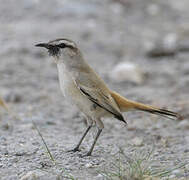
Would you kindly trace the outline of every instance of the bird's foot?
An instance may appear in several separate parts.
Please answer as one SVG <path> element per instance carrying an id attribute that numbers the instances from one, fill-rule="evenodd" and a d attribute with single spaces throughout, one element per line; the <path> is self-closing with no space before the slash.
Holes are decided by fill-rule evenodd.
<path id="1" fill-rule="evenodd" d="M 80 158 L 91 156 L 91 152 L 89 152 L 87 153 L 79 156 L 82 157 Z"/>
<path id="2" fill-rule="evenodd" d="M 78 147 L 74 147 L 76 148 L 66 151 L 69 152 L 77 152 L 81 151 Z"/>

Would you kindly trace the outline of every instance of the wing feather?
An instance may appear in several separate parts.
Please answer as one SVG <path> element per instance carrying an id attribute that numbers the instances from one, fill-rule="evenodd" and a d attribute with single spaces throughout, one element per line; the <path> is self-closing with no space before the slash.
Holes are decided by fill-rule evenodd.
<path id="1" fill-rule="evenodd" d="M 88 99 L 92 101 L 93 103 L 102 108 L 110 113 L 114 115 L 114 117 L 121 121 L 126 122 L 119 109 L 116 103 L 112 97 L 110 96 L 112 95 L 105 95 L 105 93 L 100 89 L 94 88 L 90 88 L 80 84 L 79 85 L 76 81 L 76 84 L 79 89 L 84 95 L 88 97 Z"/>

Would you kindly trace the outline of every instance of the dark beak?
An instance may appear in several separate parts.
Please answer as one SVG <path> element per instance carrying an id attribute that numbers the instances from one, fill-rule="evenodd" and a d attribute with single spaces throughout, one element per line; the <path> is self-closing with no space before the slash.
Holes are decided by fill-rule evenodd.
<path id="1" fill-rule="evenodd" d="M 49 44 L 47 43 L 41 43 L 34 45 L 37 47 L 43 47 L 49 49 Z"/>

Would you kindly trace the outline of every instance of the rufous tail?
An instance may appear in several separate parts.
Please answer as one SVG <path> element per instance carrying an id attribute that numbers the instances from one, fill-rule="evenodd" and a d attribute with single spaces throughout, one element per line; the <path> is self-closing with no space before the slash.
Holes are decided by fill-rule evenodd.
<path id="1" fill-rule="evenodd" d="M 124 112 L 132 110 L 139 110 L 162 116 L 163 116 L 170 119 L 182 119 L 182 117 L 177 113 L 163 109 L 144 104 L 129 100 L 125 98 L 119 94 L 113 91 L 111 91 L 111 95 L 114 99 L 118 105 L 121 111 Z"/>

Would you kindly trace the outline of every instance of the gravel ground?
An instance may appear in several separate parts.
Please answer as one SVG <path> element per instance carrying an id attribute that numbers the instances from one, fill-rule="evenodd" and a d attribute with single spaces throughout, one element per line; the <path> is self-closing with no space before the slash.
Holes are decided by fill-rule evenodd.
<path id="1" fill-rule="evenodd" d="M 118 156 L 120 149 L 129 157 L 134 157 L 136 152 L 142 152 L 147 153 L 153 149 L 151 167 L 171 169 L 186 163 L 186 166 L 170 172 L 170 178 L 189 179 L 189 120 L 189 60 L 189 23 L 188 0 L 161 0 L 157 1 L 153 0 L 94 0 L 90 1 L 84 0 L 22 0 L 18 1 L 10 0 L 5 1 L 0 0 L 0 39 L 1 45 L 0 58 L 1 62 L 0 71 L 0 95 L 7 103 L 11 110 L 15 112 L 21 118 L 15 119 L 0 108 L 0 180 L 11 180 L 20 179 L 24 180 L 43 179 L 48 180 L 67 179 L 63 176 L 72 176 L 80 180 L 101 179 L 107 179 L 101 175 L 100 171 L 114 168 L 113 163 Z M 37 43 L 58 38 L 59 37 L 67 37 L 77 42 L 84 54 L 85 58 L 107 83 L 109 87 L 115 90 L 130 99 L 167 108 L 179 112 L 185 117 L 183 121 L 173 121 L 140 112 L 131 112 L 124 114 L 128 122 L 127 128 L 116 119 L 106 119 L 104 130 L 91 157 L 80 158 L 80 154 L 87 152 L 93 140 L 96 131 L 95 127 L 85 140 L 81 147 L 81 152 L 75 154 L 66 152 L 74 146 L 86 127 L 82 116 L 75 108 L 70 106 L 63 98 L 59 88 L 56 66 L 46 52 L 33 46 Z M 140 81 L 133 82 L 128 79 L 117 83 L 115 78 L 111 78 L 116 65 L 126 61 L 132 63 L 137 66 L 144 75 Z M 34 121 L 42 134 L 56 162 L 56 166 L 49 157 L 39 135 L 31 122 Z M 120 161 L 124 163 L 124 156 Z"/>

